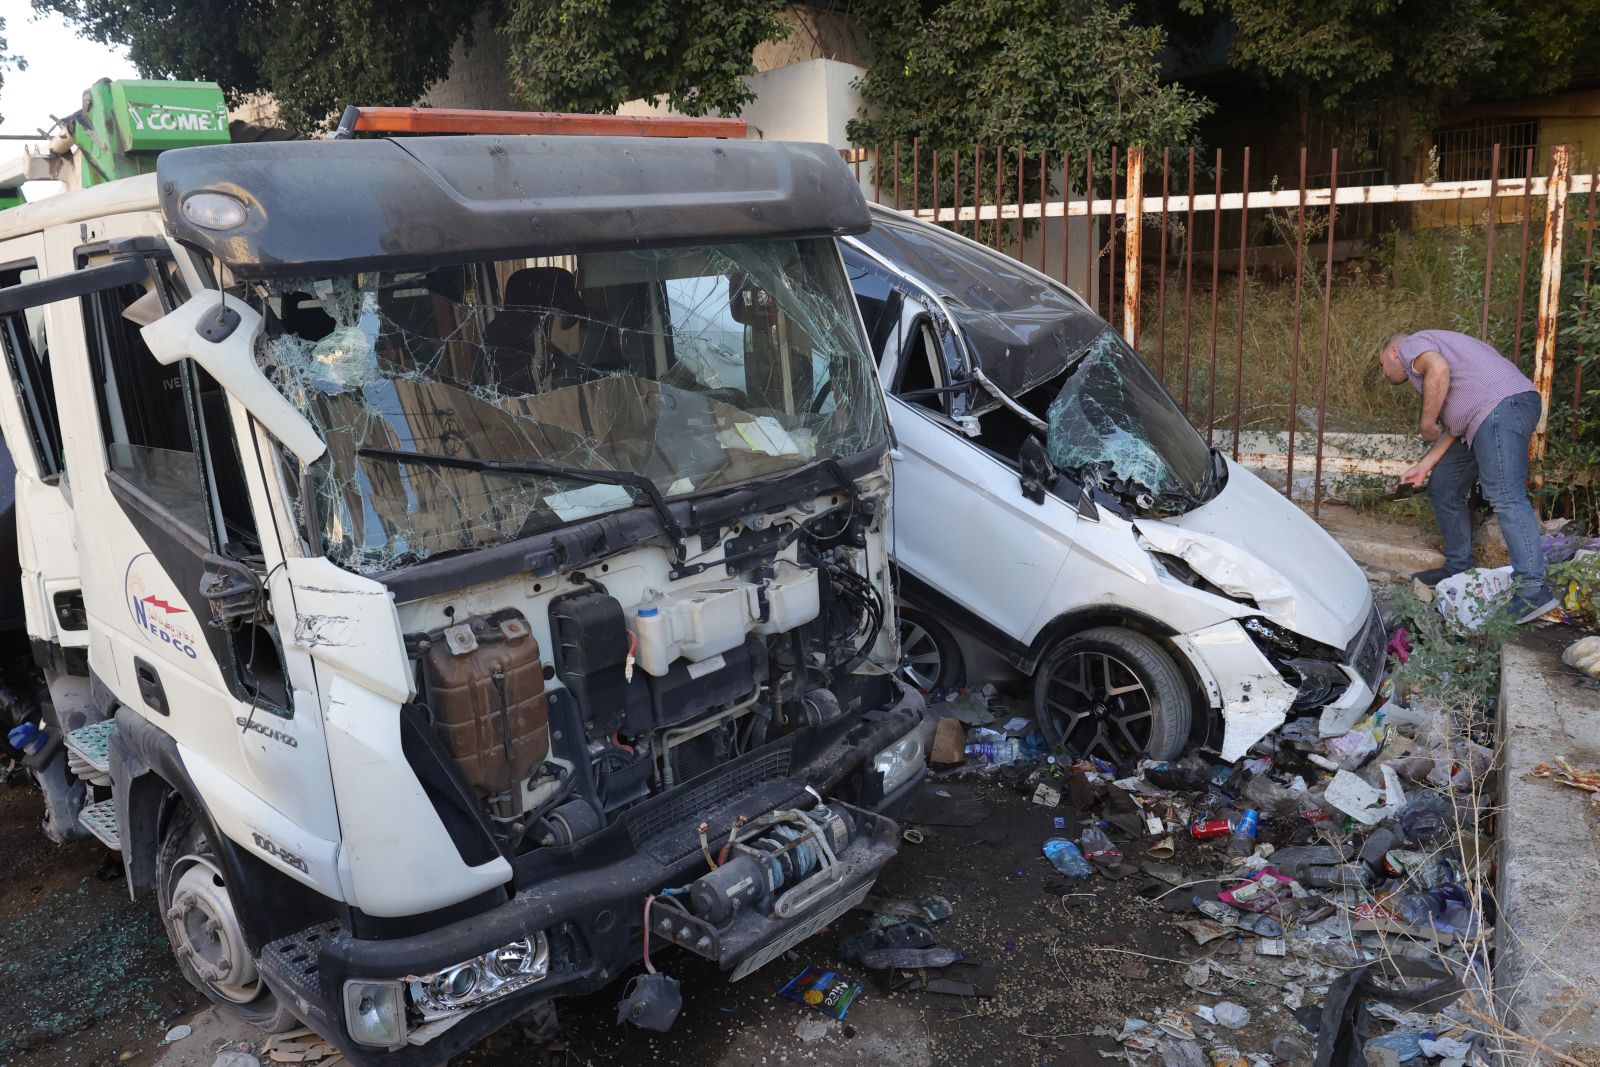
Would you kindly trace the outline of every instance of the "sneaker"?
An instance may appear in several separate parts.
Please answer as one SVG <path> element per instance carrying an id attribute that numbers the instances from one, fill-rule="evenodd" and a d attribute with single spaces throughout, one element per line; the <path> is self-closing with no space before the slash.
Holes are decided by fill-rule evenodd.
<path id="1" fill-rule="evenodd" d="M 1519 624 L 1531 623 L 1559 607 L 1561 603 L 1552 595 L 1543 590 L 1530 594 L 1517 594 L 1509 601 L 1508 608 Z"/>
<path id="2" fill-rule="evenodd" d="M 1459 573 L 1446 567 L 1436 567 L 1417 572 L 1412 575 L 1413 579 L 1430 588 L 1436 587 L 1443 580 Z"/>

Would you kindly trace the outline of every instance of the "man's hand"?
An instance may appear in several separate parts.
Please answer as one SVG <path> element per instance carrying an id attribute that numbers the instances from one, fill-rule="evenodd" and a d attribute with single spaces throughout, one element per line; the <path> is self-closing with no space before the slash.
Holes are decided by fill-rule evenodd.
<path id="1" fill-rule="evenodd" d="M 1425 442 L 1434 442 L 1438 440 L 1443 430 L 1436 421 L 1432 422 L 1426 421 L 1420 424 L 1420 435 Z"/>
<path id="2" fill-rule="evenodd" d="M 1402 484 L 1420 488 L 1426 483 L 1431 473 L 1432 465 L 1425 463 L 1419 463 L 1406 471 L 1400 478 Z"/>

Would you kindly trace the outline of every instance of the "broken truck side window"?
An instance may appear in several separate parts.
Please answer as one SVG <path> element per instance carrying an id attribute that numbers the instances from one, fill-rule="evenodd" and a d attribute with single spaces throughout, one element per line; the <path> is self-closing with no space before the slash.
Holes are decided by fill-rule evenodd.
<path id="1" fill-rule="evenodd" d="M 10 313 L 0 318 L 0 337 L 19 395 L 20 404 L 32 438 L 32 444 L 40 475 L 47 480 L 58 478 L 65 468 L 44 317 L 44 306 Z M 35 266 L 25 265 L 0 272 L 0 288 L 37 281 L 41 276 Z"/>
<path id="2" fill-rule="evenodd" d="M 206 495 L 198 471 L 181 366 L 162 366 L 149 351 L 140 333 L 141 327 L 164 313 L 153 285 L 147 281 L 84 297 L 86 339 L 93 371 L 97 380 L 97 394 L 109 468 L 155 501 L 196 532 L 208 530 Z"/>
<path id="3" fill-rule="evenodd" d="M 887 345 L 901 317 L 902 297 L 886 276 L 859 252 L 842 244 L 841 249 L 852 289 L 861 312 L 868 336 L 873 356 L 881 365 L 887 353 Z"/>

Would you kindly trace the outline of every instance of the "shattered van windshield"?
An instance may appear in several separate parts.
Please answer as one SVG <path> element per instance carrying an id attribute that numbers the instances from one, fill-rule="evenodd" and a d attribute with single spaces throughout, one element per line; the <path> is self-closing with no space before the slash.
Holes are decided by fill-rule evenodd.
<path id="1" fill-rule="evenodd" d="M 1048 453 L 1055 466 L 1081 478 L 1093 474 L 1109 489 L 1133 500 L 1146 499 L 1140 509 L 1158 514 L 1191 510 L 1214 495 L 1210 449 L 1149 369 L 1113 329 L 1104 329 L 1069 371 L 1048 411 Z"/>
<path id="2" fill-rule="evenodd" d="M 641 475 L 665 497 L 722 489 L 823 459 L 851 455 L 880 444 L 885 434 L 881 403 L 834 245 L 821 239 L 582 254 L 260 284 L 255 293 L 267 319 L 257 358 L 328 443 L 328 458 L 318 468 L 317 512 L 330 559 L 369 574 L 444 553 L 483 547 L 567 522 L 647 503 L 639 487 L 525 470 L 499 471 L 443 458 Z"/>

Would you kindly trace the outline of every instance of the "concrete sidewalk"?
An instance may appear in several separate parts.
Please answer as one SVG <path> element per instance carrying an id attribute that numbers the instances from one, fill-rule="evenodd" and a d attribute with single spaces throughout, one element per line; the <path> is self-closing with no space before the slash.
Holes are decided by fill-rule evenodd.
<path id="1" fill-rule="evenodd" d="M 1593 794 L 1531 776 L 1535 765 L 1562 759 L 1579 768 L 1600 767 L 1600 691 L 1580 684 L 1584 677 L 1559 661 L 1560 649 L 1580 635 L 1572 630 L 1545 630 L 1502 649 L 1501 744 L 1503 811 L 1500 821 L 1500 860 L 1497 893 L 1501 915 L 1496 934 L 1497 956 L 1493 988 L 1502 1016 L 1523 1035 L 1579 1060 L 1600 1062 L 1600 803 Z M 1534 1053 L 1511 1042 L 1507 1052 Z"/>

